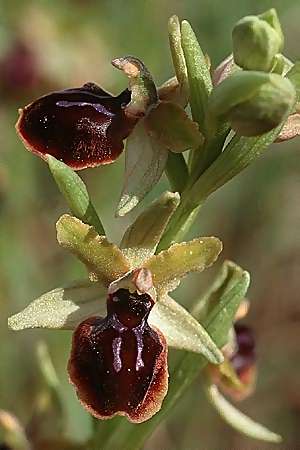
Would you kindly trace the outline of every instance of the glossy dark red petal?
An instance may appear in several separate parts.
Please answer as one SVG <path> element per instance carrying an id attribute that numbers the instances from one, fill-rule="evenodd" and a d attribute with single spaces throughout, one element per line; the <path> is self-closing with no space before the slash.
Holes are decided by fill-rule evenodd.
<path id="1" fill-rule="evenodd" d="M 167 391 L 168 372 L 167 367 L 167 346 L 164 336 L 156 329 L 150 327 L 147 321 L 153 302 L 149 295 L 130 294 L 128 290 L 121 289 L 108 297 L 108 313 L 105 319 L 94 317 L 87 319 L 78 326 L 73 335 L 73 345 L 68 367 L 71 382 L 75 385 L 79 399 L 82 403 L 93 416 L 102 419 L 110 418 L 116 414 L 127 416 L 130 421 L 138 423 L 147 420 L 159 410 Z"/>
<path id="2" fill-rule="evenodd" d="M 45 159 L 48 153 L 76 170 L 112 163 L 120 155 L 123 149 L 123 140 L 131 133 L 136 121 L 126 116 L 124 112 L 124 106 L 130 102 L 130 93 L 127 89 L 117 97 L 112 96 L 91 82 L 80 88 L 69 89 L 51 93 L 35 101 L 20 111 L 20 117 L 16 125 L 16 129 L 28 150 Z"/>

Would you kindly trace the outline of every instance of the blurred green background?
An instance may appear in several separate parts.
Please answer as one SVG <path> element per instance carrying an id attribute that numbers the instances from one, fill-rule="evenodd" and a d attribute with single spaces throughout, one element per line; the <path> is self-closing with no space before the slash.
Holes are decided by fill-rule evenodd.
<path id="1" fill-rule="evenodd" d="M 231 27 L 243 15 L 259 13 L 272 6 L 277 8 L 286 36 L 285 54 L 292 59 L 299 58 L 300 26 L 300 4 L 298 0 L 226 0 L 75 0 L 71 1 L 47 0 L 0 0 L 0 252 L 1 256 L 0 291 L 0 408 L 13 412 L 24 424 L 29 421 L 41 388 L 41 378 L 36 359 L 36 343 L 41 340 L 46 341 L 59 376 L 66 417 L 66 435 L 83 442 L 91 432 L 90 418 L 77 402 L 74 392 L 67 380 L 66 368 L 71 336 L 68 332 L 27 331 L 15 333 L 7 330 L 7 317 L 27 305 L 30 300 L 59 285 L 85 276 L 84 268 L 56 244 L 54 222 L 67 208 L 48 172 L 45 163 L 27 152 L 17 138 L 14 129 L 18 107 L 24 106 L 37 96 L 54 89 L 77 86 L 87 81 L 93 81 L 116 94 L 126 86 L 126 78 L 109 64 L 112 58 L 129 54 L 140 57 L 149 68 L 158 84 L 173 75 L 167 36 L 167 19 L 173 13 L 191 21 L 203 48 L 210 56 L 214 67 L 230 52 Z M 285 440 L 281 446 L 260 443 L 244 438 L 226 426 L 204 400 L 200 382 L 195 384 L 178 404 L 172 415 L 147 442 L 146 450 L 243 450 L 300 449 L 300 362 L 299 353 L 300 331 L 300 209 L 299 138 L 286 144 L 274 145 L 262 158 L 213 196 L 203 210 L 190 234 L 217 235 L 224 243 L 223 258 L 231 258 L 251 272 L 252 282 L 249 294 L 251 309 L 247 321 L 254 328 L 257 338 L 259 375 L 256 393 L 239 406 L 250 415 L 284 436 Z M 114 165 L 81 172 L 112 240 L 117 241 L 136 213 L 123 219 L 114 219 L 114 212 L 120 191 L 124 161 L 123 157 Z M 214 275 L 211 269 L 207 274 L 190 277 L 176 293 L 176 297 L 187 304 L 200 295 Z M 164 178 L 145 203 L 168 187 Z"/>

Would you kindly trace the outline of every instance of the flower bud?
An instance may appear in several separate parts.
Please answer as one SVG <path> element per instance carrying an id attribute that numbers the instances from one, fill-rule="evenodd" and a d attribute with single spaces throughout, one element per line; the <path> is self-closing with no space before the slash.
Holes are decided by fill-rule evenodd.
<path id="1" fill-rule="evenodd" d="M 286 118 L 294 104 L 296 99 L 296 94 L 295 89 L 289 80 L 276 74 L 268 74 L 260 72 L 248 71 L 240 71 L 225 80 L 218 86 L 214 90 L 209 100 L 209 110 L 211 124 L 215 120 L 228 120 L 231 126 L 239 135 L 246 136 L 257 136 L 267 132 L 278 126 Z"/>
<path id="2" fill-rule="evenodd" d="M 259 16 L 247 16 L 237 22 L 233 29 L 232 34 L 234 62 L 245 70 L 252 70 L 267 71 L 271 70 L 274 56 L 279 53 L 283 46 L 283 36 L 278 18 L 275 10 L 272 9 Z"/>

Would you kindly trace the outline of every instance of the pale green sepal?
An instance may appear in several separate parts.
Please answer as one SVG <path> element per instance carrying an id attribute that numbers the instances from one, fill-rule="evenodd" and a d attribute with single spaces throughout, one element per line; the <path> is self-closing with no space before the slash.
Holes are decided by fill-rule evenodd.
<path id="1" fill-rule="evenodd" d="M 160 102 L 157 106 L 152 109 L 146 118 L 145 121 L 148 132 L 152 136 L 160 143 L 169 150 L 176 153 L 180 153 L 191 149 L 195 149 L 202 145 L 204 141 L 202 134 L 200 133 L 198 124 L 190 119 L 188 115 L 183 108 L 176 104 L 171 102 Z"/>
<path id="2" fill-rule="evenodd" d="M 294 86 L 296 90 L 297 96 L 297 102 L 300 102 L 300 61 L 297 61 L 293 66 L 288 72 L 286 76 L 287 76 Z"/>
<path id="3" fill-rule="evenodd" d="M 130 270 L 130 264 L 121 251 L 116 245 L 109 242 L 105 236 L 99 236 L 96 232 L 94 228 L 85 224 L 78 219 L 68 215 L 63 215 L 58 221 L 56 225 L 57 231 L 57 240 L 62 247 L 66 248 L 78 257 L 86 266 L 91 274 L 92 278 L 101 282 L 104 286 L 108 286 L 113 281 L 121 277 Z"/>
<path id="4" fill-rule="evenodd" d="M 177 80 L 179 84 L 180 97 L 182 106 L 185 106 L 187 104 L 189 96 L 189 85 L 188 80 L 187 69 L 181 41 L 181 32 L 179 18 L 174 14 L 169 20 L 168 25 L 169 41 L 172 58 Z"/>
<path id="5" fill-rule="evenodd" d="M 158 200 L 154 201 L 148 208 L 141 213 L 130 227 L 126 231 L 123 237 L 120 247 L 125 255 L 130 260 L 133 267 L 137 267 L 141 265 L 143 261 L 151 257 L 155 252 L 157 246 L 170 218 L 180 202 L 180 197 L 178 193 L 164 192 Z"/>
<path id="6" fill-rule="evenodd" d="M 208 98 L 212 89 L 212 82 L 210 74 L 209 66 L 191 26 L 187 21 L 183 21 L 181 25 L 181 41 L 186 63 L 188 74 L 190 99 L 189 97 L 193 118 L 199 125 L 201 130 L 205 135 L 205 122 L 204 124 Z"/>
<path id="7" fill-rule="evenodd" d="M 54 179 L 55 180 L 60 191 L 66 200 L 73 215 L 88 224 L 93 226 L 99 234 L 105 234 L 103 226 L 89 197 L 87 189 L 84 183 L 77 173 L 68 166 L 50 155 L 47 155 L 47 160 L 49 167 Z"/>
<path id="8" fill-rule="evenodd" d="M 144 120 L 140 120 L 128 138 L 126 143 L 125 178 L 122 192 L 117 211 L 117 216 L 123 216 L 132 210 L 146 195 L 154 187 L 161 177 L 165 168 L 168 156 L 168 150 L 152 137 L 146 130 Z"/>
<path id="9" fill-rule="evenodd" d="M 89 281 L 77 282 L 67 286 L 58 288 L 46 293 L 34 300 L 22 311 L 14 315 L 8 319 L 8 327 L 14 331 L 32 328 L 65 329 L 72 330 L 85 319 L 94 315 L 102 316 L 106 316 L 106 301 L 105 303 L 106 291 L 97 283 L 93 283 Z"/>
<path id="10" fill-rule="evenodd" d="M 154 285 L 157 290 L 168 292 L 175 289 L 178 285 L 181 279 L 190 272 L 199 272 L 212 265 L 216 260 L 222 249 L 222 244 L 220 240 L 214 237 L 202 237 L 191 241 L 173 245 L 169 248 L 152 257 L 146 262 L 145 267 L 151 270 Z"/>
<path id="11" fill-rule="evenodd" d="M 214 343 L 207 332 L 203 327 L 188 311 L 169 296 L 162 296 L 156 303 L 151 311 L 149 318 L 149 324 L 157 327 L 162 332 L 166 339 L 169 346 L 176 348 L 201 354 L 205 356 L 210 363 L 217 364 L 221 364 L 224 358 L 222 353 Z"/>
<path id="12" fill-rule="evenodd" d="M 257 423 L 240 411 L 227 401 L 219 391 L 216 385 L 210 383 L 206 383 L 205 390 L 209 401 L 226 423 L 239 432 L 251 438 L 263 441 L 277 443 L 281 442 L 282 440 L 281 436 L 269 430 L 261 424 Z"/>

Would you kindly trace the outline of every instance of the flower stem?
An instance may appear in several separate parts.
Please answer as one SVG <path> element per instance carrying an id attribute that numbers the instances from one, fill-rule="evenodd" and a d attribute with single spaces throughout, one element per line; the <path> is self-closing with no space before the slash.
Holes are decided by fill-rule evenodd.
<path id="1" fill-rule="evenodd" d="M 188 177 L 189 175 L 187 166 L 184 158 L 181 153 L 177 153 L 169 152 L 166 168 L 165 170 L 170 184 L 173 191 L 181 193 L 184 189 L 187 183 Z"/>

